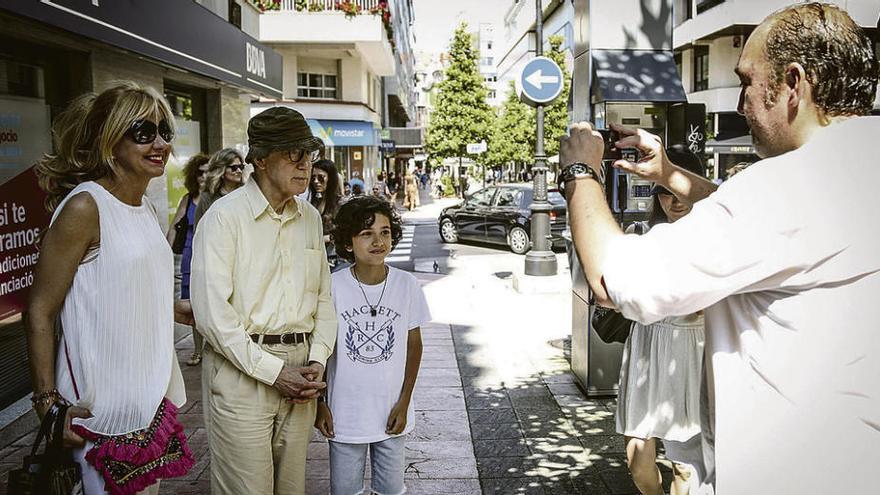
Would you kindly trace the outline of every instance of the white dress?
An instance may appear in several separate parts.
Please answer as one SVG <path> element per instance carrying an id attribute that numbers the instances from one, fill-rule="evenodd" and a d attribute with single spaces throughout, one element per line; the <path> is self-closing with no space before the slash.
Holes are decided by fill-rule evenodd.
<path id="1" fill-rule="evenodd" d="M 682 317 L 670 317 L 648 326 L 635 323 L 624 346 L 620 375 L 616 427 L 617 432 L 627 436 L 641 438 L 656 438 L 680 442 L 685 442 L 700 433 L 700 385 L 704 338 L 704 327 L 702 314 Z"/>
<path id="2" fill-rule="evenodd" d="M 86 182 L 77 186 L 58 207 L 53 217 L 53 222 L 71 197 L 86 191 L 94 200 L 99 211 L 100 246 L 83 260 L 78 267 L 60 313 L 64 339 L 60 345 L 56 365 L 56 382 L 60 394 L 76 405 L 89 409 L 94 417 L 74 421 L 90 431 L 105 435 L 119 435 L 148 427 L 161 401 L 167 396 L 178 407 L 185 402 L 183 381 L 174 350 L 173 329 L 173 255 L 157 221 L 155 210 L 145 197 L 139 208 L 125 204 L 95 182 Z"/>

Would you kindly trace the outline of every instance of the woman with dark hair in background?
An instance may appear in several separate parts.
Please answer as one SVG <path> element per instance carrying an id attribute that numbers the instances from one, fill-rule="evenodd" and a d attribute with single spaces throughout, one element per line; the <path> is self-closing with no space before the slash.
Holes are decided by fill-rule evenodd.
<path id="1" fill-rule="evenodd" d="M 323 228 L 323 239 L 329 263 L 332 269 L 336 264 L 337 258 L 333 242 L 330 237 L 333 227 L 333 219 L 340 203 L 341 193 L 339 182 L 339 175 L 334 163 L 326 158 L 312 164 L 312 174 L 309 188 L 311 204 L 316 208 L 321 215 Z"/>
<path id="2" fill-rule="evenodd" d="M 207 155 L 200 153 L 190 158 L 183 168 L 184 185 L 188 192 L 180 199 L 176 214 L 166 235 L 174 253 L 181 255 L 180 266 L 180 300 L 189 300 L 189 292 L 192 252 L 192 246 L 195 224 L 195 211 L 199 202 L 201 190 L 204 185 L 209 159 Z M 198 365 L 201 360 L 200 353 L 195 350 L 186 364 L 191 366 Z M 194 341 L 199 342 L 201 338 L 193 327 L 193 335 Z"/>
<path id="3" fill-rule="evenodd" d="M 242 155 L 233 148 L 225 148 L 213 154 L 208 161 L 202 193 L 194 211 L 193 232 L 197 227 L 200 220 L 215 201 L 243 185 L 243 173 L 244 165 Z M 190 367 L 201 363 L 205 340 L 193 325 L 194 350 L 187 363 Z M 189 289 L 189 279 L 187 275 L 187 293 Z"/>
<path id="4" fill-rule="evenodd" d="M 690 315 L 666 318 L 652 325 L 633 324 L 624 346 L 620 375 L 616 423 L 616 431 L 625 436 L 627 459 L 634 482 L 641 492 L 647 495 L 663 495 L 660 472 L 656 465 L 656 439 L 663 440 L 667 458 L 673 462 L 675 478 L 670 489 L 673 495 L 688 494 L 690 486 L 698 486 L 705 473 L 702 459 L 700 413 L 700 391 L 704 336 L 702 312 Z M 662 187 L 655 186 L 652 192 L 653 204 L 647 225 L 629 226 L 627 234 L 641 227 L 642 233 L 660 223 L 672 223 L 689 213 L 693 205 L 681 200 Z M 699 158 L 683 146 L 677 145 L 667 149 L 668 158 L 690 172 L 703 176 L 704 170 Z"/>
<path id="5" fill-rule="evenodd" d="M 168 103 L 157 91 L 126 82 L 96 95 L 89 94 L 75 100 L 56 120 L 53 134 L 56 154 L 46 156 L 35 168 L 53 218 L 42 240 L 26 321 L 34 407 L 40 417 L 59 413 L 59 404 L 71 403 L 64 426 L 64 443 L 74 449 L 74 457 L 81 467 L 84 492 L 91 495 L 124 490 L 128 493 L 158 493 L 158 480 L 184 475 L 195 463 L 176 410 L 185 403 L 185 390 L 174 348 L 173 255 L 159 224 L 156 210 L 144 194 L 150 181 L 163 175 L 174 137 L 174 118 Z M 56 347 L 56 320 L 61 322 L 62 336 Z"/>
<path id="6" fill-rule="evenodd" d="M 196 225 L 207 210 L 216 200 L 243 185 L 244 160 L 240 152 L 233 148 L 225 148 L 213 154 L 209 161 L 203 193 L 195 212 L 195 221 Z"/>

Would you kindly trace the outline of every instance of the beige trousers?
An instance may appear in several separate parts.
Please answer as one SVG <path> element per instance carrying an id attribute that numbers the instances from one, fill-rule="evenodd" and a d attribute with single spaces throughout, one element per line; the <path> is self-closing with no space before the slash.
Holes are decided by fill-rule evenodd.
<path id="1" fill-rule="evenodd" d="M 316 411 L 316 400 L 305 404 L 288 404 L 275 389 L 244 374 L 226 359 L 206 346 L 202 367 L 203 404 L 211 458 L 211 486 L 213 495 L 303 495 L 305 490 L 306 451 L 311 437 Z M 310 344 L 296 345 L 264 345 L 263 349 L 285 360 L 286 365 L 296 367 L 307 365 Z"/>

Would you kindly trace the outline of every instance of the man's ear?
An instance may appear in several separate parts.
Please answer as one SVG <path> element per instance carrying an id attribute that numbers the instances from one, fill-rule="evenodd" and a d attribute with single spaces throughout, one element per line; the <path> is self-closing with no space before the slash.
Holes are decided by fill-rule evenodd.
<path id="1" fill-rule="evenodd" d="M 785 70 L 784 79 L 784 85 L 789 91 L 789 97 L 788 102 L 790 106 L 797 107 L 806 96 L 810 89 L 810 84 L 806 77 L 805 71 L 802 65 L 795 62 L 788 65 Z"/>

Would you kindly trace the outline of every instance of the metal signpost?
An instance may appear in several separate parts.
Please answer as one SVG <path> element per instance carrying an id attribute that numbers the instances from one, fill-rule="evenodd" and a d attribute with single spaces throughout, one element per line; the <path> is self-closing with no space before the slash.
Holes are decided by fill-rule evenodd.
<path id="1" fill-rule="evenodd" d="M 533 169 L 534 193 L 531 207 L 531 229 L 532 249 L 526 254 L 524 271 L 525 275 L 552 276 L 557 274 L 557 263 L 555 255 L 551 250 L 549 212 L 553 209 L 547 198 L 546 159 L 544 152 L 544 106 L 558 97 L 563 87 L 563 72 L 553 60 L 543 56 L 543 19 L 541 0 L 536 0 L 536 57 L 527 63 L 516 83 L 521 98 L 527 103 L 536 107 L 537 115 L 535 162 Z"/>

